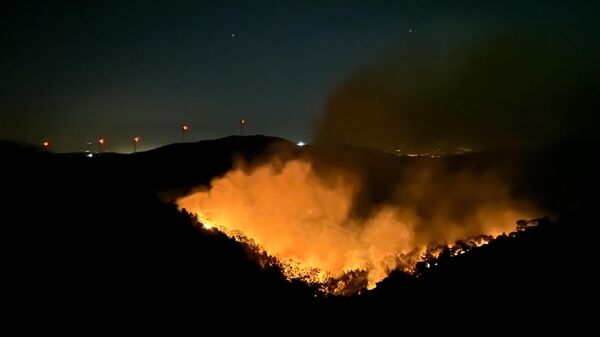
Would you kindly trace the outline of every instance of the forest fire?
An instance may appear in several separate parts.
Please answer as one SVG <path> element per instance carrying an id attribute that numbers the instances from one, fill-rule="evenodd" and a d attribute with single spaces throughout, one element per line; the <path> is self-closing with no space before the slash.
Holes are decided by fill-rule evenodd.
<path id="1" fill-rule="evenodd" d="M 364 287 L 371 289 L 392 271 L 397 269 L 412 272 L 418 262 L 440 253 L 433 248 L 443 244 L 459 242 L 451 246 L 453 256 L 462 254 L 471 248 L 484 244 L 500 233 L 513 231 L 516 219 L 529 217 L 534 213 L 531 206 L 512 200 L 507 186 L 488 175 L 474 176 L 459 174 L 433 179 L 436 173 L 429 174 L 427 179 L 415 179 L 412 183 L 394 187 L 399 197 L 388 199 L 383 203 L 368 205 L 367 215 L 358 215 L 356 211 L 358 197 L 366 188 L 356 174 L 349 170 L 327 175 L 321 174 L 310 160 L 293 159 L 284 163 L 270 163 L 249 167 L 243 163 L 223 176 L 212 180 L 210 188 L 200 189 L 177 201 L 178 206 L 194 214 L 205 229 L 216 229 L 237 240 L 246 243 L 279 267 L 288 279 L 298 279 L 318 287 L 326 293 L 345 294 L 354 292 Z M 445 195 L 440 195 L 437 185 L 442 185 Z M 428 212 L 421 211 L 425 204 Z"/>

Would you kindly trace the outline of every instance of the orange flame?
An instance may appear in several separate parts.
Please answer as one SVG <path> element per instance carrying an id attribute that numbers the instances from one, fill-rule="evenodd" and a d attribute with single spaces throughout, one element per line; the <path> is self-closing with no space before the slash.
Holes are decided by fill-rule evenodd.
<path id="1" fill-rule="evenodd" d="M 413 270 L 416 263 L 424 258 L 428 247 L 441 237 L 448 243 L 463 238 L 475 237 L 480 234 L 495 235 L 514 229 L 514 222 L 519 216 L 530 215 L 527 208 L 514 206 L 508 198 L 506 190 L 498 186 L 490 186 L 496 191 L 488 197 L 490 203 L 484 203 L 460 224 L 452 223 L 450 218 L 443 213 L 424 220 L 411 206 L 392 204 L 377 207 L 368 218 L 359 218 L 353 215 L 352 210 L 354 199 L 360 192 L 360 182 L 351 174 L 336 174 L 326 180 L 316 173 L 311 163 L 301 160 L 292 160 L 282 165 L 266 164 L 250 169 L 242 165 L 221 177 L 213 179 L 210 189 L 204 188 L 178 200 L 178 206 L 196 214 L 205 229 L 216 229 L 239 241 L 248 242 L 262 252 L 276 258 L 287 279 L 299 279 L 332 293 L 342 293 L 351 291 L 348 279 L 342 280 L 353 273 L 366 274 L 367 288 L 372 289 L 394 269 Z M 485 244 L 486 240 L 482 237 L 473 242 L 474 245 Z M 478 189 L 468 193 L 478 195 Z"/>

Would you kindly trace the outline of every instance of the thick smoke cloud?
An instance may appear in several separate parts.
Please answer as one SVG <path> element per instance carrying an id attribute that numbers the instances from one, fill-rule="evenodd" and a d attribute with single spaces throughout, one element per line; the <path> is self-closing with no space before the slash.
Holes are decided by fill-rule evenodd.
<path id="1" fill-rule="evenodd" d="M 510 172 L 489 168 L 489 163 L 482 165 L 458 158 L 438 159 L 425 158 L 415 159 L 390 155 L 377 151 L 343 148 L 327 149 L 315 148 L 284 156 L 268 156 L 250 164 L 242 162 L 223 176 L 213 179 L 209 187 L 204 187 L 177 201 L 178 206 L 197 214 L 201 222 L 218 228 L 233 236 L 242 235 L 260 246 L 269 254 L 287 263 L 285 271 L 288 276 L 308 279 L 312 282 L 326 282 L 328 277 L 339 278 L 351 271 L 366 271 L 365 283 L 372 287 L 394 269 L 410 270 L 428 247 L 474 237 L 482 234 L 495 235 L 514 230 L 516 219 L 540 216 L 534 206 L 514 196 L 511 184 L 506 182 Z M 351 291 L 340 285 L 339 291 Z M 311 270 L 321 274 L 309 276 Z"/>
<path id="2" fill-rule="evenodd" d="M 571 35 L 561 37 L 523 32 L 515 32 L 492 35 L 485 35 L 485 39 L 474 39 L 460 47 L 447 48 L 441 43 L 419 39 L 408 41 L 397 52 L 386 55 L 373 64 L 355 71 L 329 98 L 324 116 L 316 134 L 315 143 L 361 145 L 389 149 L 400 148 L 414 150 L 463 146 L 481 148 L 511 145 L 538 145 L 550 143 L 568 137 L 594 137 L 597 121 L 599 83 L 598 48 L 594 46 L 583 46 Z"/>

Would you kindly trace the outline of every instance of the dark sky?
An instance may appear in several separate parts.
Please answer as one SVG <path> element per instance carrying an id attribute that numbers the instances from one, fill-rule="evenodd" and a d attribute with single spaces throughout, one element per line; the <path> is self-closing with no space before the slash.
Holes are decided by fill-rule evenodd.
<path id="1" fill-rule="evenodd" d="M 533 94 L 533 113 L 516 138 L 523 142 L 555 139 L 574 133 L 594 133 L 597 118 L 589 111 L 598 106 L 586 101 L 597 92 L 598 26 L 592 2 L 538 1 L 465 2 L 399 1 L 163 1 L 11 1 L 0 4 L 0 138 L 39 144 L 47 136 L 56 151 L 83 151 L 86 142 L 105 135 L 112 151 L 130 151 L 129 139 L 136 134 L 142 137 L 142 148 L 180 141 L 179 125 L 190 124 L 189 141 L 239 134 L 239 118 L 249 119 L 247 132 L 279 136 L 295 141 L 313 139 L 323 143 L 352 143 L 385 147 L 411 145 L 495 145 L 495 141 L 477 143 L 477 137 L 499 137 L 485 131 L 497 122 L 508 126 L 505 116 L 512 118 L 528 112 L 528 98 Z M 505 64 L 521 59 L 529 60 L 508 69 L 515 74 L 532 74 L 505 81 L 481 89 L 482 76 L 493 81 Z M 542 82 L 540 90 L 508 92 L 519 104 L 490 95 L 513 86 L 537 87 Z M 428 128 L 445 112 L 457 117 L 445 125 L 457 131 L 444 133 L 442 127 Z M 521 135 L 539 120 L 548 120 L 532 140 Z M 390 132 L 389 123 L 403 123 L 410 136 L 399 137 Z M 372 112 L 378 117 L 361 134 L 346 125 L 361 125 Z M 546 106 L 538 103 L 557 95 L 564 98 L 549 103 L 552 113 L 545 116 Z M 566 113 L 570 100 L 584 100 L 572 114 Z M 485 98 L 472 100 L 464 93 L 478 87 L 474 95 Z M 387 107 L 373 110 L 370 100 L 382 102 Z M 526 54 L 513 52 L 529 45 Z M 430 107 L 425 97 L 437 102 Z M 492 104 L 494 109 L 480 108 Z"/>

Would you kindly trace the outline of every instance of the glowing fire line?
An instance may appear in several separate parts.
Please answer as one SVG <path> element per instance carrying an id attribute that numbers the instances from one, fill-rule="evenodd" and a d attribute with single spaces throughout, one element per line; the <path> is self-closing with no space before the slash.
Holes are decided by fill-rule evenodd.
<path id="1" fill-rule="evenodd" d="M 178 206 L 194 213 L 202 227 L 208 231 L 218 230 L 229 237 L 246 244 L 258 254 L 270 258 L 271 263 L 277 265 L 288 280 L 300 280 L 318 288 L 325 293 L 340 294 L 352 293 L 365 287 L 372 289 L 394 269 L 414 274 L 416 263 L 438 257 L 446 246 L 437 243 L 460 241 L 447 247 L 451 256 L 461 255 L 475 247 L 486 244 L 501 233 L 514 230 L 514 219 L 530 217 L 527 209 L 511 201 L 506 188 L 496 181 L 483 178 L 449 177 L 447 190 L 457 189 L 456 195 L 449 195 L 434 216 L 424 217 L 416 212 L 414 206 L 404 204 L 379 206 L 366 218 L 358 218 L 352 215 L 351 209 L 359 188 L 353 180 L 339 174 L 333 175 L 326 181 L 314 172 L 311 164 L 303 161 L 293 160 L 284 165 L 272 166 L 268 164 L 249 169 L 243 167 L 232 170 L 224 176 L 212 180 L 210 189 L 202 189 L 178 200 Z M 431 189 L 429 181 L 416 181 L 414 186 L 402 186 L 404 194 L 413 193 L 419 202 L 423 202 L 423 192 Z M 468 209 L 470 213 L 459 222 L 452 216 L 453 208 L 447 206 L 468 204 L 477 199 L 479 204 Z"/>
<path id="2" fill-rule="evenodd" d="M 245 236 L 241 232 L 229 230 L 226 226 L 221 226 L 206 217 L 196 214 L 197 221 L 203 229 L 210 231 L 216 230 L 241 243 L 246 245 L 252 249 L 258 254 L 270 257 L 280 269 L 288 281 L 299 280 L 309 285 L 314 286 L 321 292 L 336 295 L 341 295 L 357 291 L 359 289 L 349 289 L 350 284 L 347 280 L 356 277 L 355 273 L 364 272 L 368 270 L 347 270 L 343 272 L 345 277 L 335 278 L 327 271 L 317 268 L 306 267 L 300 262 L 293 259 L 286 259 L 279 256 L 271 256 L 264 248 Z M 455 245 L 437 245 L 426 248 L 424 252 L 415 259 L 409 260 L 406 255 L 400 254 L 395 256 L 391 254 L 387 257 L 404 263 L 398 263 L 398 269 L 413 275 L 416 271 L 415 266 L 418 262 L 422 262 L 429 259 L 437 259 L 444 249 L 449 249 L 451 256 L 456 256 L 464 254 L 472 249 L 486 245 L 498 236 L 488 235 L 481 235 L 476 237 L 466 240 L 461 247 Z M 427 261 L 426 268 L 432 268 L 431 264 Z"/>

